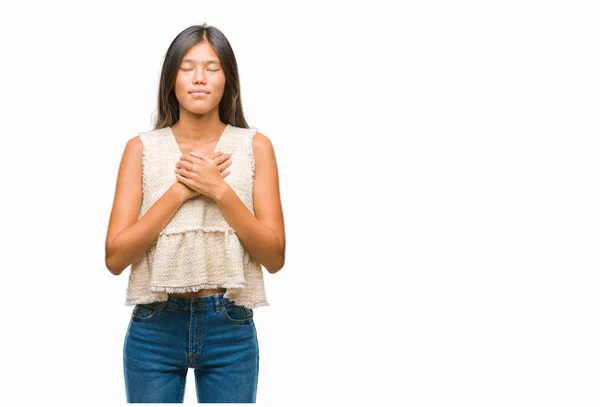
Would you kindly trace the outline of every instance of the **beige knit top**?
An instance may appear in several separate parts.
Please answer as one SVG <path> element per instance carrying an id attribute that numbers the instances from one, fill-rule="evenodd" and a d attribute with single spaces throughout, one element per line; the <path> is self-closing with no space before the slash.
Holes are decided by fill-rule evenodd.
<path id="1" fill-rule="evenodd" d="M 227 288 L 224 297 L 233 300 L 236 304 L 251 308 L 270 305 L 266 299 L 261 265 L 245 250 L 235 231 L 228 223 L 216 202 L 208 196 L 201 194 L 185 201 L 139 260 L 132 264 L 128 282 L 125 305 L 166 301 L 169 293 L 178 293 L 194 291 L 205 288 Z M 150 208 L 176 181 L 175 169 L 182 153 L 170 127 L 139 134 L 143 147 L 142 157 L 143 177 L 143 199 L 138 219 L 142 217 Z M 254 162 L 252 140 L 258 129 L 254 128 L 248 129 L 227 125 L 214 150 L 232 154 L 232 162 L 229 168 L 230 173 L 224 179 L 254 215 L 253 200 Z"/>

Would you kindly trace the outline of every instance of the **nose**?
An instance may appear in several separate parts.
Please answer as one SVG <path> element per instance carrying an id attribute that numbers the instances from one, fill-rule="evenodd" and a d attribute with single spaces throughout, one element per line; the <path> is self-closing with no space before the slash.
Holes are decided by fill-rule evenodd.
<path id="1" fill-rule="evenodd" d="M 204 83 L 205 81 L 205 75 L 204 70 L 200 68 L 201 69 L 196 69 L 194 73 L 193 80 L 194 83 Z"/>

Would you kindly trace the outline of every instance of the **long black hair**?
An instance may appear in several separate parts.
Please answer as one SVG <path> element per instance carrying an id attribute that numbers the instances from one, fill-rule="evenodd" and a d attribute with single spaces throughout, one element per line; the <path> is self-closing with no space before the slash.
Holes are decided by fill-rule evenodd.
<path id="1" fill-rule="evenodd" d="M 170 45 L 165 55 L 161 73 L 158 95 L 158 105 L 157 114 L 154 124 L 154 131 L 175 124 L 179 119 L 179 103 L 175 94 L 175 86 L 177 74 L 184 55 L 190 48 L 199 43 L 206 41 L 212 46 L 219 58 L 226 80 L 223 96 L 219 104 L 219 117 L 223 123 L 242 128 L 249 128 L 244 116 L 241 100 L 239 77 L 236 58 L 229 42 L 222 32 L 215 27 L 209 26 L 205 24 L 190 26 L 177 35 Z"/>

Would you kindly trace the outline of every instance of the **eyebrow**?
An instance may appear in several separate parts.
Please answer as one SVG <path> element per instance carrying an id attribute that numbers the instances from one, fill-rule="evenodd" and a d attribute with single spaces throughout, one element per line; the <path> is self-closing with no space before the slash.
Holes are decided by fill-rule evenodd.
<path id="1" fill-rule="evenodd" d="M 182 63 L 187 63 L 187 62 L 191 63 L 195 63 L 196 61 L 193 59 L 192 59 L 187 58 L 182 60 Z M 207 64 L 214 63 L 218 64 L 220 63 L 216 60 L 206 60 L 205 63 L 209 63 Z"/>

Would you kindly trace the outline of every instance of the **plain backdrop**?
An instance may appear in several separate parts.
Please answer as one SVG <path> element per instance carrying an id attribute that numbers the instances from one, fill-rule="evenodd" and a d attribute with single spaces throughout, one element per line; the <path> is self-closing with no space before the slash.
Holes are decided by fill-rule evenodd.
<path id="1" fill-rule="evenodd" d="M 423 1 L 395 2 L 130 1 L 122 2 L 22 2 L 0 6 L 0 36 L 2 232 L 2 405 L 124 405 L 125 399 L 121 351 L 132 308 L 124 305 L 129 268 L 115 277 L 104 266 L 104 245 L 120 160 L 127 140 L 151 128 L 162 60 L 169 44 L 185 27 L 206 22 L 226 34 L 237 57 L 246 120 L 272 140 L 278 162 L 287 241 L 286 266 L 274 276 L 264 271 L 269 306 L 255 309 L 261 363 L 257 400 L 260 405 L 528 406 L 597 406 L 599 402 L 599 205 L 600 14 L 593 1 Z M 189 370 L 185 402 L 195 404 L 193 370 Z"/>

